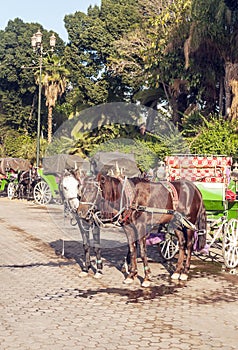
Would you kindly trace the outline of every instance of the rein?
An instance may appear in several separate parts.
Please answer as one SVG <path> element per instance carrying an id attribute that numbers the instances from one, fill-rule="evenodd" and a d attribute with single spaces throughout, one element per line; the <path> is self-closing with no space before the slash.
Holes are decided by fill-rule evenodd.
<path id="1" fill-rule="evenodd" d="M 84 182 L 82 183 L 85 184 L 93 184 L 94 186 L 97 190 L 95 197 L 93 201 L 80 201 L 81 206 L 82 205 L 86 205 L 90 206 L 87 212 L 86 216 L 89 220 L 91 217 L 92 216 L 95 220 L 94 214 L 95 216 L 94 210 L 96 206 L 96 204 L 98 197 L 101 192 L 101 189 L 97 181 L 91 179 Z M 81 197 L 83 197 L 84 193 L 83 191 Z M 84 188 L 84 192 L 86 189 L 86 185 Z M 96 219 L 95 221 L 97 222 L 98 220 Z"/>

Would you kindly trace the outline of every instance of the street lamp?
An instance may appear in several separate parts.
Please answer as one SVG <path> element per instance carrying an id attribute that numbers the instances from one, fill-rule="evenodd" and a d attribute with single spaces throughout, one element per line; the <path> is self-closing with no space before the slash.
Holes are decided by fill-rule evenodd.
<path id="1" fill-rule="evenodd" d="M 37 144 L 36 161 L 36 165 L 37 169 L 39 167 L 40 147 L 40 136 L 41 116 L 41 94 L 42 86 L 41 82 L 42 78 L 42 61 L 43 55 L 50 51 L 53 52 L 55 47 L 56 42 L 56 38 L 54 34 L 53 33 L 50 37 L 50 50 L 46 52 L 43 51 L 42 36 L 44 36 L 42 34 L 39 29 L 32 37 L 31 39 L 31 43 L 33 50 L 33 52 L 36 52 L 39 56 L 39 83 L 38 104 L 38 108 L 37 129 Z"/>

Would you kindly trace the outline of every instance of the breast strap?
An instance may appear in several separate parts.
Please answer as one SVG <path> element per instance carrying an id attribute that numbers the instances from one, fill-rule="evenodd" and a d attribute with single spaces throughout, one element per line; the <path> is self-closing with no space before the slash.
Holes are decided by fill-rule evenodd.
<path id="1" fill-rule="evenodd" d="M 172 196 L 173 206 L 173 210 L 176 210 L 178 206 L 179 201 L 178 197 L 178 193 L 174 185 L 171 183 L 167 181 L 163 181 L 161 182 L 171 194 Z"/>

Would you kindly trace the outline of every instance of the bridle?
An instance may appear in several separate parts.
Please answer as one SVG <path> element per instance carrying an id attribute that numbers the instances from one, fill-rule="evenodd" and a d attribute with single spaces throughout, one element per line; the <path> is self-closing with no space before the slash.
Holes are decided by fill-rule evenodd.
<path id="1" fill-rule="evenodd" d="M 81 199 L 85 198 L 85 194 L 88 189 L 88 186 L 86 185 L 93 185 L 93 190 L 95 190 L 95 196 L 91 196 L 94 198 L 90 201 L 91 200 L 80 200 L 80 205 L 84 205 L 89 207 L 88 208 L 86 214 L 85 216 L 84 214 L 84 219 L 88 220 L 93 219 L 96 221 L 95 218 L 95 211 L 97 207 L 96 204 L 100 195 L 102 191 L 98 182 L 98 181 L 95 180 L 95 177 L 89 177 L 91 178 L 84 179 L 83 183 L 81 184 L 82 190 L 81 195 Z"/>

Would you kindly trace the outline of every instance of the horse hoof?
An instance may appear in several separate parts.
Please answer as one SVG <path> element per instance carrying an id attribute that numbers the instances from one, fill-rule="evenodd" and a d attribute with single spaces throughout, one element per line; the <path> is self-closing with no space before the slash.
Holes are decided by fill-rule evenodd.
<path id="1" fill-rule="evenodd" d="M 188 277 L 188 275 L 184 273 L 183 272 L 180 276 L 180 280 L 185 281 L 187 281 Z"/>
<path id="2" fill-rule="evenodd" d="M 135 280 L 131 278 L 127 278 L 122 282 L 125 284 L 132 284 L 134 281 Z"/>
<path id="3" fill-rule="evenodd" d="M 97 272 L 94 274 L 94 278 L 98 279 L 102 278 L 103 274 L 102 276 L 102 272 Z"/>
<path id="4" fill-rule="evenodd" d="M 151 283 L 149 280 L 144 280 L 142 284 L 142 288 L 143 287 L 147 288 L 150 287 Z"/>
<path id="5" fill-rule="evenodd" d="M 172 280 L 179 280 L 180 276 L 180 274 L 175 272 L 175 273 L 172 274 L 171 277 Z"/>
<path id="6" fill-rule="evenodd" d="M 88 272 L 85 271 L 81 271 L 79 275 L 79 277 L 83 278 L 88 276 Z"/>

